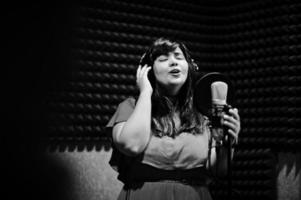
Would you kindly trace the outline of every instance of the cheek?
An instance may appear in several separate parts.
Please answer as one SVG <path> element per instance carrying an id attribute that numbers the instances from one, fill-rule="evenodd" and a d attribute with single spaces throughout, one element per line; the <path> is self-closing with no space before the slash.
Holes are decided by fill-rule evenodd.
<path id="1" fill-rule="evenodd" d="M 188 75 L 188 69 L 189 71 L 188 63 L 187 62 L 183 64 L 182 67 L 183 74 L 186 76 Z"/>
<path id="2" fill-rule="evenodd" d="M 166 70 L 165 69 L 164 65 L 160 63 L 154 63 L 153 67 L 153 71 L 156 78 L 156 79 L 160 79 L 160 77 L 164 75 Z"/>

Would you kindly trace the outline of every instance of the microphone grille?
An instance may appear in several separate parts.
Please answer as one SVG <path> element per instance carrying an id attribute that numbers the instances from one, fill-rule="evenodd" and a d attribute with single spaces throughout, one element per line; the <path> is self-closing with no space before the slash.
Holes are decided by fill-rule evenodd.
<path id="1" fill-rule="evenodd" d="M 226 101 L 227 97 L 228 85 L 224 82 L 218 81 L 211 83 L 212 104 L 225 105 L 228 103 Z"/>

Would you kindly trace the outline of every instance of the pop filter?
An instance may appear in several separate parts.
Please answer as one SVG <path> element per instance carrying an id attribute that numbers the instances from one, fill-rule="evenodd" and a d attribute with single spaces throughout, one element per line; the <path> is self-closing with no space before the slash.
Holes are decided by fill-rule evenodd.
<path id="1" fill-rule="evenodd" d="M 198 111 L 207 116 L 210 116 L 210 111 L 212 104 L 211 84 L 217 81 L 223 82 L 227 84 L 228 86 L 228 90 L 227 97 L 226 101 L 228 105 L 233 105 L 234 103 L 234 90 L 233 85 L 227 76 L 224 75 L 218 72 L 212 72 L 206 74 L 197 80 L 194 86 L 194 104 L 198 110 Z"/>

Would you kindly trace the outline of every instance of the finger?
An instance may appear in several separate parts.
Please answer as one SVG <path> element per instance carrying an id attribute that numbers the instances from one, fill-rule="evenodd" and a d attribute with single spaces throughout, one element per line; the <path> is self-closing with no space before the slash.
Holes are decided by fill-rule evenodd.
<path id="1" fill-rule="evenodd" d="M 230 135 L 235 138 L 238 138 L 238 134 L 234 131 L 231 129 L 229 129 L 227 130 Z"/>
<path id="2" fill-rule="evenodd" d="M 231 137 L 235 139 L 239 138 L 237 136 L 237 135 L 233 130 L 229 129 L 228 132 L 228 133 L 230 136 Z"/>
<path id="3" fill-rule="evenodd" d="M 151 68 L 152 67 L 148 66 L 145 71 L 144 74 L 146 76 L 147 76 L 149 72 L 151 69 Z"/>
<path id="4" fill-rule="evenodd" d="M 239 127 L 235 124 L 228 122 L 229 121 L 224 121 L 224 125 L 227 126 L 227 127 L 235 132 L 237 132 L 238 128 Z"/>
<path id="5" fill-rule="evenodd" d="M 238 140 L 238 133 L 237 135 L 234 131 L 233 133 L 233 130 L 230 130 L 229 128 L 228 133 L 230 136 L 230 138 L 231 136 L 236 144 Z"/>
<path id="6" fill-rule="evenodd" d="M 138 76 L 143 77 L 143 76 L 145 72 L 145 68 L 146 70 L 147 65 L 145 65 L 141 68 L 140 75 Z"/>
<path id="7" fill-rule="evenodd" d="M 139 65 L 137 70 L 136 73 L 136 77 L 138 80 L 139 75 L 140 77 L 141 65 Z"/>
<path id="8" fill-rule="evenodd" d="M 223 119 L 231 122 L 237 121 L 234 119 L 235 118 L 229 115 L 225 114 L 223 115 Z"/>
<path id="9" fill-rule="evenodd" d="M 141 76 L 143 77 L 147 76 L 149 69 L 150 71 L 150 66 L 145 66 L 143 69 L 142 73 L 141 71 Z"/>
<path id="10" fill-rule="evenodd" d="M 227 122 L 235 124 L 236 126 L 240 126 L 240 121 L 237 120 L 233 117 L 228 115 L 224 115 L 223 117 L 224 121 L 228 121 Z"/>
<path id="11" fill-rule="evenodd" d="M 233 117 L 238 118 L 239 118 L 238 111 L 235 107 L 234 109 L 229 109 L 229 112 Z"/>
<path id="12" fill-rule="evenodd" d="M 240 117 L 238 113 L 238 109 L 236 108 L 232 109 L 230 109 L 229 112 L 236 120 L 240 120 Z"/>
<path id="13" fill-rule="evenodd" d="M 228 124 L 234 127 L 235 127 L 235 129 L 239 131 L 240 129 L 240 121 L 237 120 L 232 117 L 226 116 L 225 116 L 224 120 L 224 124 Z"/>

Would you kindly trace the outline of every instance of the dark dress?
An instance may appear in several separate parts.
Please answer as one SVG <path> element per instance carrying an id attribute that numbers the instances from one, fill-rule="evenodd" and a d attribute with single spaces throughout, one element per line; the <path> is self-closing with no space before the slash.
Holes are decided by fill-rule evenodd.
<path id="1" fill-rule="evenodd" d="M 212 199 L 207 187 L 210 179 L 205 168 L 205 164 L 207 160 L 208 150 L 208 133 L 197 136 L 187 133 L 182 133 L 174 139 L 167 137 L 158 138 L 153 136 L 144 153 L 135 157 L 130 157 L 123 154 L 113 146 L 112 156 L 109 164 L 118 172 L 118 179 L 125 184 L 119 195 L 118 200 L 204 200 L 212 200 Z M 135 106 L 135 98 L 129 98 L 119 104 L 115 113 L 107 125 L 108 128 L 112 128 L 116 124 L 120 122 L 126 122 L 133 111 Z"/>

